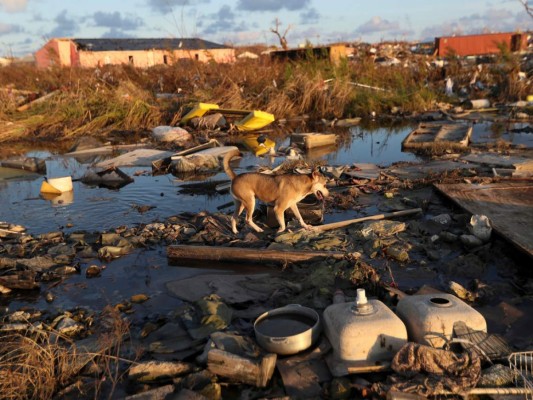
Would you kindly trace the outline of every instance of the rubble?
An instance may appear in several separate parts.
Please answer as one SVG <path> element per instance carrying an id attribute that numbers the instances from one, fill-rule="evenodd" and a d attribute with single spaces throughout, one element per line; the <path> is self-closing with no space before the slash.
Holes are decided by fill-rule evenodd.
<path id="1" fill-rule="evenodd" d="M 516 332 L 527 327 L 529 281 L 521 282 L 502 239 L 501 224 L 488 205 L 473 213 L 452 208 L 431 185 L 476 188 L 486 193 L 508 178 L 492 173 L 495 167 L 528 172 L 530 160 L 529 154 L 502 155 L 495 152 L 472 153 L 468 155 L 451 153 L 435 156 L 433 160 L 385 166 L 367 163 L 352 163 L 345 165 L 320 165 L 333 196 L 324 203 L 315 204 L 324 222 L 307 231 L 290 221 L 288 231 L 278 235 L 268 221 L 268 205 L 258 209 L 257 221 L 266 229 L 261 234 L 245 228 L 238 235 L 231 232 L 230 217 L 225 209 L 181 213 L 180 198 L 172 205 L 177 215 L 152 217 L 165 206 L 140 198 L 128 202 L 128 210 L 136 219 L 134 224 L 93 232 L 53 226 L 48 233 L 32 234 L 32 228 L 6 222 L 0 225 L 0 294 L 7 301 L 23 296 L 37 298 L 39 307 L 49 307 L 43 313 L 2 310 L 0 334 L 40 335 L 45 331 L 77 354 L 75 371 L 81 381 L 89 376 L 124 386 L 129 398 L 223 398 L 237 393 L 243 398 L 299 397 L 304 398 L 397 397 L 465 393 L 483 388 L 514 389 L 510 377 L 515 371 L 481 345 L 469 346 L 465 341 L 482 338 L 502 350 L 529 351 L 531 339 Z M 331 343 L 322 332 L 315 345 L 297 354 L 279 357 L 260 348 L 253 324 L 261 314 L 294 303 L 322 314 L 331 303 L 353 305 L 359 288 L 364 288 L 373 301 L 378 299 L 392 312 L 397 312 L 399 299 L 417 293 L 449 292 L 491 318 L 489 328 L 499 333 L 472 331 L 454 323 L 453 336 L 436 350 L 411 341 L 392 358 L 375 363 L 340 363 L 332 357 Z M 152 165 L 153 174 L 190 172 L 194 183 L 178 185 L 179 196 L 190 196 L 193 202 L 211 196 L 229 196 L 227 180 L 199 181 L 199 173 L 220 171 L 220 157 L 244 143 L 240 140 L 204 139 L 192 144 L 188 129 L 161 126 L 153 129 L 160 146 L 175 129 L 172 145 L 191 147 L 177 151 L 139 149 L 91 167 L 81 182 L 118 188 L 131 181 L 129 165 Z M 310 169 L 308 154 L 292 147 L 278 148 L 261 154 L 252 146 L 254 164 L 242 168 L 272 172 Z M 63 295 L 84 290 L 92 305 L 85 308 L 70 303 Z M 213 114 L 189 122 L 207 129 L 219 129 L 220 117 Z M 98 307 L 105 301 L 116 317 L 101 317 L 90 307 Z M 78 155 L 110 152 L 113 145 L 73 152 Z M 361 121 L 337 120 L 326 125 L 335 128 Z M 138 181 L 154 179 L 149 172 L 136 174 Z M 123 378 L 106 377 L 113 365 Z M 343 134 L 327 134 L 340 147 Z M 517 338 L 512 350 L 506 339 Z M 388 339 L 380 338 L 376 345 L 383 347 Z M 287 162 L 272 168 L 273 160 Z M 495 366 L 486 369 L 487 356 Z M 521 188 L 530 187 L 528 181 L 517 184 Z M 98 289 L 111 288 L 103 297 Z M 252 136 L 259 146 L 263 137 Z M 124 172 L 115 167 L 124 161 Z M 396 109 L 393 114 L 401 116 L 404 111 Z M 448 107 L 446 113 L 457 115 Z"/>

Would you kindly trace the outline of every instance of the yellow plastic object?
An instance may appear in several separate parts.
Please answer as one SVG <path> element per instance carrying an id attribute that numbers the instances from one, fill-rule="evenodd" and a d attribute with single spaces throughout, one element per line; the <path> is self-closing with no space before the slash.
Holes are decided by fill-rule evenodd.
<path id="1" fill-rule="evenodd" d="M 53 186 L 47 182 L 43 180 L 40 190 L 41 193 L 55 194 L 58 195 L 62 193 L 61 190 L 58 189 Z"/>
<path id="2" fill-rule="evenodd" d="M 207 112 L 211 110 L 218 109 L 220 108 L 217 104 L 203 103 L 198 103 L 195 107 L 184 116 L 181 120 L 182 124 L 187 122 L 193 118 L 197 117 L 201 117 Z"/>
<path id="3" fill-rule="evenodd" d="M 275 149 L 275 142 L 267 138 L 261 143 L 258 140 L 258 135 L 250 135 L 243 138 L 242 143 L 251 151 L 257 156 L 259 156 L 268 153 L 271 149 Z"/>
<path id="4" fill-rule="evenodd" d="M 273 122 L 275 119 L 274 115 L 266 112 L 260 111 L 251 111 L 246 117 L 241 120 L 236 122 L 235 125 L 238 130 L 246 131 L 250 131 L 260 129 L 269 124 Z"/>
<path id="5" fill-rule="evenodd" d="M 528 95 L 526 98 L 527 101 L 529 102 L 533 102 L 533 95 Z"/>

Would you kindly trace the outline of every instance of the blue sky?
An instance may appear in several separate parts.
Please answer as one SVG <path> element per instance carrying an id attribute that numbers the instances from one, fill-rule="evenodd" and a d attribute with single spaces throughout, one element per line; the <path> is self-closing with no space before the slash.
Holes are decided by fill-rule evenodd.
<path id="1" fill-rule="evenodd" d="M 257 44 L 278 44 L 276 36 L 269 31 L 277 17 L 280 22 L 280 32 L 291 26 L 286 36 L 290 47 L 307 41 L 323 44 L 340 41 L 378 42 L 384 40 L 429 40 L 442 35 L 523 30 L 533 30 L 533 19 L 526 13 L 520 0 L 375 0 L 371 1 L 355 0 L 88 0 L 0 0 L 0 56 L 13 55 L 18 56 L 34 52 L 52 37 L 98 38 L 103 37 L 199 37 L 216 42 L 236 45 Z"/>

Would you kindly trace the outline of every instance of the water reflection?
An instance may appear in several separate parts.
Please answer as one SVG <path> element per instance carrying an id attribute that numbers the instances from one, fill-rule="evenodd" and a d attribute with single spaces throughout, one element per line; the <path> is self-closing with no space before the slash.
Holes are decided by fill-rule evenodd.
<path id="1" fill-rule="evenodd" d="M 121 167 L 122 171 L 135 179 L 131 184 L 114 190 L 102 187 L 86 185 L 79 181 L 90 167 L 88 160 L 80 160 L 40 150 L 27 154 L 46 159 L 47 176 L 72 176 L 74 191 L 52 197 L 39 195 L 39 189 L 44 177 L 35 175 L 23 181 L 3 181 L 0 191 L 0 220 L 25 225 L 33 235 L 60 229 L 68 231 L 84 230 L 91 231 L 100 231 L 123 225 L 131 225 L 161 220 L 183 212 L 197 213 L 206 210 L 213 212 L 232 201 L 229 193 L 219 193 L 215 190 L 201 190 L 202 185 L 208 188 L 229 179 L 223 172 L 210 173 L 193 176 L 174 176 L 170 174 L 156 176 L 140 173 L 144 170 L 151 171 L 151 166 L 135 167 Z M 386 166 L 398 161 L 418 160 L 415 154 L 401 152 L 401 143 L 410 130 L 412 126 L 382 127 L 370 125 L 354 127 L 339 133 L 340 143 L 334 147 L 314 149 L 306 155 L 308 159 L 324 159 L 329 165 L 349 165 L 355 163 L 373 163 Z M 282 162 L 285 158 L 258 158 L 249 153 L 245 153 L 237 172 L 242 172 L 260 165 L 273 167 Z M 289 146 L 290 137 L 276 138 L 277 146 Z M 140 206 L 156 206 L 143 213 L 138 212 Z M 201 187 L 199 191 L 191 190 L 191 184 L 196 182 Z M 98 156 L 99 161 L 106 156 Z M 89 162 L 96 161 L 90 157 Z"/>

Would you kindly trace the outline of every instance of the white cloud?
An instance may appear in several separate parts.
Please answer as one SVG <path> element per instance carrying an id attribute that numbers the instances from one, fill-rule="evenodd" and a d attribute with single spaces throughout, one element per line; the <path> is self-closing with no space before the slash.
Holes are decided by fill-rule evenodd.
<path id="1" fill-rule="evenodd" d="M 20 32 L 21 30 L 21 28 L 19 26 L 10 24 L 5 24 L 1 22 L 0 23 L 0 35 L 10 34 L 11 33 Z"/>
<path id="2" fill-rule="evenodd" d="M 357 33 L 366 34 L 370 34 L 379 32 L 394 31 L 398 31 L 400 28 L 398 22 L 392 22 L 388 20 L 382 18 L 378 16 L 373 16 L 370 20 L 359 26 L 356 30 Z"/>
<path id="3" fill-rule="evenodd" d="M 0 0 L 0 6 L 5 12 L 10 13 L 15 13 L 25 11 L 27 7 L 28 0 Z"/>

